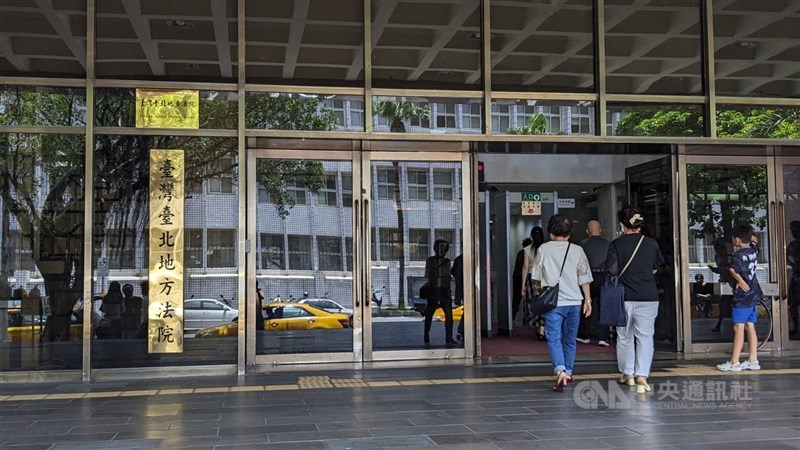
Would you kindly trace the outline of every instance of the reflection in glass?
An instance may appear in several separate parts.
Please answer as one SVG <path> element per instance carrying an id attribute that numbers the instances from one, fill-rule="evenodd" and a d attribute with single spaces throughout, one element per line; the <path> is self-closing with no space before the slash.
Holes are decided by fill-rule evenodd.
<path id="1" fill-rule="evenodd" d="M 0 76 L 84 77 L 86 72 L 86 1 L 61 1 L 42 3 L 29 0 L 23 1 L 0 1 L 0 35 L 3 39 L 3 49 L 0 58 Z"/>
<path id="2" fill-rule="evenodd" d="M 92 366 L 97 368 L 163 366 L 236 363 L 236 332 L 215 341 L 199 341 L 194 334 L 203 329 L 216 326 L 228 328 L 235 325 L 240 307 L 238 298 L 236 246 L 238 225 L 236 139 L 174 136 L 98 135 L 95 140 L 94 195 L 93 275 Z M 147 332 L 149 221 L 150 149 L 185 149 L 186 185 L 184 232 L 184 319 L 185 337 L 183 354 L 147 354 Z M 113 308 L 117 294 L 123 297 L 124 308 Z M 99 264 L 103 258 L 108 264 Z"/>
<path id="3" fill-rule="evenodd" d="M 375 132 L 441 134 L 480 134 L 482 129 L 482 103 L 480 99 L 461 99 L 381 96 L 373 98 L 373 127 Z"/>
<path id="4" fill-rule="evenodd" d="M 364 105 L 362 96 L 354 96 L 310 93 L 304 94 L 276 93 L 251 93 L 246 96 L 246 127 L 253 129 L 296 130 L 323 131 L 364 131 Z"/>
<path id="5" fill-rule="evenodd" d="M 352 250 L 352 166 L 351 161 L 276 160 L 258 159 L 256 165 L 257 184 L 263 193 L 257 204 L 256 217 L 258 248 L 256 277 L 261 298 L 257 304 L 256 354 L 330 353 L 351 352 L 353 343 L 352 324 L 353 309 Z"/>
<path id="6" fill-rule="evenodd" d="M 373 349 L 377 351 L 428 348 L 463 347 L 463 341 L 448 343 L 448 339 L 463 335 L 463 326 L 460 321 L 463 314 L 463 266 L 461 262 L 462 232 L 460 191 L 461 187 L 461 163 L 403 162 L 373 162 L 371 166 L 372 194 L 371 215 L 372 230 L 371 269 Z M 433 323 L 427 333 L 424 316 Z M 452 310 L 452 324 L 448 317 Z"/>
<path id="7" fill-rule="evenodd" d="M 671 1 L 667 8 L 657 2 L 640 2 L 633 0 L 610 0 L 605 2 L 605 12 L 607 92 L 623 94 L 669 94 L 682 95 L 702 93 L 700 3 L 695 1 Z"/>
<path id="8" fill-rule="evenodd" d="M 246 18 L 246 78 L 249 83 L 363 86 L 363 0 L 309 1 L 297 0 L 266 1 L 262 0 L 245 0 Z"/>
<path id="9" fill-rule="evenodd" d="M 609 103 L 607 113 L 608 135 L 629 136 L 703 136 L 705 133 L 703 121 L 703 107 L 699 105 L 668 105 L 616 104 Z"/>
<path id="10" fill-rule="evenodd" d="M 790 340 L 800 340 L 800 165 L 793 165 L 785 164 L 783 168 L 783 193 L 784 191 L 782 218 L 787 242 L 786 253 L 787 270 L 786 279 L 788 283 L 787 293 L 789 312 L 787 316 L 789 321 L 788 326 Z"/>
<path id="11" fill-rule="evenodd" d="M 123 2 L 113 1 L 96 1 L 96 76 L 103 78 L 190 81 L 236 81 L 237 17 L 236 0 L 208 0 L 192 2 L 190 8 L 186 3 L 169 1 L 153 2 L 136 0 Z"/>
<path id="12" fill-rule="evenodd" d="M 64 88 L 0 85 L 0 125 L 63 126 L 84 126 L 86 114 L 85 89 L 77 88 Z"/>
<path id="13" fill-rule="evenodd" d="M 760 247 L 757 276 L 762 284 L 769 282 L 769 270 L 771 262 L 768 257 L 770 245 L 767 216 L 767 167 L 760 165 L 712 165 L 690 164 L 687 168 L 687 208 L 689 227 L 689 273 L 685 274 L 692 283 L 691 302 L 692 338 L 694 342 L 732 342 L 731 315 L 731 296 L 722 289 L 732 281 L 727 269 L 734 251 L 731 239 L 731 230 L 736 224 L 745 223 L 752 225 Z M 759 340 L 771 324 L 760 317 L 756 327 Z M 696 281 L 696 275 L 702 275 L 703 284 Z M 710 293 L 709 299 L 702 295 Z"/>
<path id="14" fill-rule="evenodd" d="M 0 218 L 0 323 L 0 371 L 80 369 L 82 362 L 81 348 L 83 305 L 83 211 L 84 137 L 80 135 L 66 135 L 0 134 L 0 200 L 2 207 Z"/>
<path id="15" fill-rule="evenodd" d="M 493 134 L 556 135 L 595 135 L 595 115 L 594 102 L 588 101 L 579 101 L 575 102 L 565 101 L 514 100 L 498 100 L 492 104 L 492 130 Z"/>
<path id="16" fill-rule="evenodd" d="M 531 91 L 594 92 L 594 33 L 593 0 L 580 0 L 568 2 L 554 2 L 547 0 L 490 2 L 492 65 L 492 90 Z"/>
<path id="17" fill-rule="evenodd" d="M 717 136 L 723 138 L 763 138 L 796 139 L 800 138 L 800 107 L 783 107 L 740 105 L 718 105 L 716 115 Z"/>
<path id="18" fill-rule="evenodd" d="M 96 90 L 95 124 L 99 126 L 116 127 L 136 127 L 136 89 L 111 89 L 101 88 Z M 214 91 L 200 91 L 199 120 L 200 129 L 235 129 L 237 125 L 238 111 L 237 100 L 238 94 L 234 92 Z"/>
<path id="19" fill-rule="evenodd" d="M 796 76 L 799 50 L 797 28 L 797 15 L 800 10 L 800 4 L 795 0 L 772 0 L 764 1 L 713 2 L 716 91 L 717 95 L 796 98 L 800 95 L 800 79 Z"/>
<path id="20" fill-rule="evenodd" d="M 371 0 L 372 22 L 372 44 L 373 86 L 380 88 L 467 89 L 480 89 L 481 77 L 481 35 L 480 0 L 419 1 L 415 0 Z"/>

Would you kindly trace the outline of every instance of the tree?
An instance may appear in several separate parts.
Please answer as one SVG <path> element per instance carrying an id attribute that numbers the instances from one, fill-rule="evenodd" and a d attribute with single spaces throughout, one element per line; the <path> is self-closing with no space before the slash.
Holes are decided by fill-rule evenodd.
<path id="1" fill-rule="evenodd" d="M 378 101 L 373 103 L 373 111 L 379 116 L 387 118 L 390 123 L 390 132 L 405 133 L 406 129 L 405 122 L 416 118 L 423 119 L 431 117 L 429 106 L 405 101 L 394 102 Z M 403 240 L 400 246 L 398 276 L 399 274 L 398 308 L 405 308 L 405 234 L 406 236 L 401 186 L 401 169 L 398 161 L 392 161 L 393 169 L 396 176 L 394 195 L 396 203 L 397 219 L 398 228 Z"/>
<path id="2" fill-rule="evenodd" d="M 508 130 L 508 134 L 521 135 L 541 135 L 546 134 L 547 120 L 544 114 L 540 113 L 537 113 L 530 116 L 527 123 L 518 127 L 510 127 Z"/>
<path id="3" fill-rule="evenodd" d="M 41 134 L 3 134 L 0 138 L 0 178 L 2 185 L 3 216 L 1 225 L 4 239 L 9 237 L 10 214 L 19 225 L 22 235 L 32 248 L 34 261 L 43 278 L 52 311 L 47 324 L 48 340 L 69 340 L 70 316 L 76 303 L 82 297 L 83 257 L 83 233 L 84 136 L 78 135 Z M 149 183 L 149 151 L 153 148 L 177 148 L 186 150 L 186 189 L 205 180 L 222 175 L 234 176 L 238 164 L 236 139 L 229 138 L 171 136 L 97 135 L 94 148 L 94 249 L 100 248 L 108 227 L 140 232 L 148 227 L 147 207 Z M 0 92 L 6 109 L 0 110 L 0 125 L 79 125 L 83 123 L 85 105 L 82 91 L 66 89 L 53 93 L 18 89 Z M 322 107 L 320 98 L 254 96 L 247 100 L 248 126 L 258 128 L 329 130 L 336 126 L 336 115 Z M 283 217 L 295 203 L 285 194 L 285 180 L 303 176 L 313 193 L 321 185 L 321 163 L 285 163 L 266 167 L 258 172 L 257 179 L 268 191 Z M 96 123 L 108 126 L 132 126 L 135 110 L 135 91 L 131 89 L 104 91 L 98 96 L 95 109 Z M 208 97 L 201 99 L 201 128 L 236 129 L 236 103 Z M 0 290 L 10 293 L 9 278 L 8 249 L 5 243 L 0 258 Z M 123 234 L 118 239 L 135 239 L 135 235 Z"/>

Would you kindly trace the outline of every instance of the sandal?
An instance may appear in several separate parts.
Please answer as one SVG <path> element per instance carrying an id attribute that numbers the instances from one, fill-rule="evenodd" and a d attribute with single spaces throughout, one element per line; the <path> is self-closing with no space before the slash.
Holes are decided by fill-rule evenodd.
<path id="1" fill-rule="evenodd" d="M 633 377 L 627 377 L 623 375 L 618 381 L 618 383 L 622 385 L 633 386 L 635 385 L 635 381 Z"/>
<path id="2" fill-rule="evenodd" d="M 651 392 L 651 386 L 647 383 L 646 378 L 641 377 L 636 381 L 637 393 L 639 394 L 643 394 Z"/>
<path id="3" fill-rule="evenodd" d="M 563 390 L 565 386 L 566 388 L 568 381 L 568 376 L 563 372 L 559 372 L 556 383 L 554 384 L 553 389 L 554 392 L 562 392 Z M 565 376 L 563 377 L 560 375 L 564 374 Z"/>

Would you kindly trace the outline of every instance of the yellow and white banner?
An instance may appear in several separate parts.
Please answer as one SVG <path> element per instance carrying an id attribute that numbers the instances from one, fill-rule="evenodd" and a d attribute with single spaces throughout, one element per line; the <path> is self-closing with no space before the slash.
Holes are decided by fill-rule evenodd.
<path id="1" fill-rule="evenodd" d="M 185 187 L 183 150 L 165 150 L 151 149 L 150 154 L 150 179 L 149 202 L 150 209 L 149 236 L 149 282 L 148 331 L 148 353 L 179 353 L 183 352 L 184 236 L 184 199 Z"/>
<path id="2" fill-rule="evenodd" d="M 181 90 L 171 91 L 136 89 L 136 128 L 166 128 L 199 129 L 199 90 Z"/>

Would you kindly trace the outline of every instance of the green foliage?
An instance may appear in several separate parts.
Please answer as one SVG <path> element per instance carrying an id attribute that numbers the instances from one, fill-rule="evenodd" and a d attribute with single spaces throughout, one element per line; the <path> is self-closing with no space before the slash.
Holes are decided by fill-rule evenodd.
<path id="1" fill-rule="evenodd" d="M 315 193 L 324 187 L 324 167 L 319 161 L 291 160 L 268 161 L 258 160 L 256 168 L 256 177 L 269 194 L 270 202 L 276 205 L 279 216 L 284 219 L 289 216 L 289 210 L 296 205 L 296 199 L 286 191 L 287 182 L 294 182 L 296 187 L 302 186 L 309 191 Z"/>
<path id="2" fill-rule="evenodd" d="M 545 115 L 541 113 L 537 113 L 530 116 L 526 124 L 518 127 L 512 127 L 507 130 L 508 134 L 519 135 L 541 135 L 546 134 L 547 120 Z"/>
<path id="3" fill-rule="evenodd" d="M 377 101 L 373 103 L 373 112 L 378 116 L 387 118 L 390 123 L 390 132 L 397 133 L 406 133 L 406 128 L 404 122 L 414 118 L 426 119 L 430 119 L 430 109 L 428 105 L 405 101 L 394 102 L 392 101 Z"/>
<path id="4" fill-rule="evenodd" d="M 617 122 L 614 131 L 616 135 L 625 136 L 703 136 L 704 131 L 702 114 L 693 110 L 667 110 L 662 111 L 630 112 Z"/>
<path id="5" fill-rule="evenodd" d="M 63 88 L 42 88 L 19 86 L 0 86 L 0 125 L 61 126 L 83 126 L 85 122 L 85 94 L 83 89 Z"/>
<path id="6" fill-rule="evenodd" d="M 321 106 L 321 99 L 314 97 L 293 97 L 262 95 L 247 96 L 246 103 L 246 128 L 264 129 L 291 130 L 329 131 L 334 129 L 339 121 L 334 112 Z"/>

